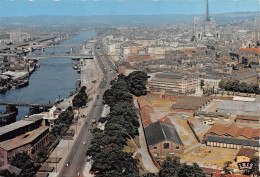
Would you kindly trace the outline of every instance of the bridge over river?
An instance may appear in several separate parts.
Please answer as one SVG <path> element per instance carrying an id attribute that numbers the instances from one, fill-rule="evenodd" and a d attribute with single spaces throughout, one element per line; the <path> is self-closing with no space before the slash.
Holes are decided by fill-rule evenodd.
<path id="1" fill-rule="evenodd" d="M 80 55 L 70 54 L 42 54 L 44 55 L 32 56 L 27 56 L 27 59 L 32 60 L 37 60 L 47 58 L 62 58 L 66 57 L 64 58 L 80 59 L 94 59 L 93 55 L 82 55 L 78 54 Z"/>

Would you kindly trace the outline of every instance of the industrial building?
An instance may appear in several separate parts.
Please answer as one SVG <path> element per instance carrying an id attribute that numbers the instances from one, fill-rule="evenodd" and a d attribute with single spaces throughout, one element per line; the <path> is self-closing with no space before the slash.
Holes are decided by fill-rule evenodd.
<path id="1" fill-rule="evenodd" d="M 46 146 L 49 142 L 49 128 L 45 126 L 43 126 L 39 128 L 12 139 L 4 141 L 0 143 L 0 165 L 6 165 L 10 163 L 10 158 L 18 152 L 27 151 L 31 156 L 31 154 L 35 154 L 39 149 Z"/>
<path id="2" fill-rule="evenodd" d="M 184 145 L 182 141 L 179 136 L 178 132 L 172 124 L 165 123 L 165 122 L 158 121 L 152 124 L 151 124 L 144 128 L 147 144 L 148 147 L 151 154 L 155 157 L 157 157 L 163 155 L 168 156 L 166 155 L 175 154 L 179 154 L 184 152 Z"/>
<path id="3" fill-rule="evenodd" d="M 259 142 L 260 136 L 260 129 L 254 129 L 247 127 L 240 128 L 235 126 L 224 127 L 226 126 L 219 124 L 210 128 L 204 136 L 204 144 L 205 142 L 207 146 L 209 146 L 234 149 L 249 148 L 254 149 L 259 151 L 260 146 Z"/>

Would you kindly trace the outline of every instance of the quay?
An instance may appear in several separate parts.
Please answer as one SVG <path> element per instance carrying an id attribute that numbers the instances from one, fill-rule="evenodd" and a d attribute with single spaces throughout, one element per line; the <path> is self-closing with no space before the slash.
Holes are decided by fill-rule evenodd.
<path id="1" fill-rule="evenodd" d="M 0 102 L 0 105 L 16 106 L 20 106 L 35 107 L 39 107 L 50 108 L 54 105 L 52 104 L 44 104 L 30 103 L 18 103 L 4 102 Z"/>

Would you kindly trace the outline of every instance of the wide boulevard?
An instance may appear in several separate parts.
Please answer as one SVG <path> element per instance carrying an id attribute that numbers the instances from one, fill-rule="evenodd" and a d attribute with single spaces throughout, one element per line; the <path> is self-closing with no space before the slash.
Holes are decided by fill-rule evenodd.
<path id="1" fill-rule="evenodd" d="M 109 88 L 111 80 L 113 80 L 115 76 L 115 68 L 114 66 L 108 57 L 104 55 L 104 53 L 101 49 L 101 44 L 102 43 L 98 42 L 94 45 L 94 54 L 104 75 L 104 79 L 100 82 L 99 87 L 95 92 L 96 92 L 96 98 L 93 104 L 93 106 L 88 115 L 86 121 L 87 125 L 84 126 L 79 133 L 75 142 L 73 145 L 71 150 L 66 160 L 70 162 L 70 165 L 68 166 L 63 165 L 61 170 L 58 176 L 63 177 L 73 177 L 78 176 L 79 173 L 81 177 L 82 175 L 83 170 L 86 164 L 86 152 L 89 147 L 92 135 L 89 129 L 91 129 L 91 119 L 94 118 L 99 118 L 103 107 L 103 95 L 105 90 Z M 86 144 L 82 144 L 85 140 Z"/>

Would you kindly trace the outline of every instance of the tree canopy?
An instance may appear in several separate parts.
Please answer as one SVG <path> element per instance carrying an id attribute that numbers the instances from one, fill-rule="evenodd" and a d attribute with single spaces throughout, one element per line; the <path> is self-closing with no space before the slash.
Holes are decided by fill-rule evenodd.
<path id="1" fill-rule="evenodd" d="M 148 94 L 147 93 L 146 87 L 147 81 L 147 77 L 148 79 L 147 73 L 146 73 L 142 71 L 134 71 L 128 75 L 126 79 L 128 88 L 131 93 L 136 96 L 140 96 Z"/>
<path id="2" fill-rule="evenodd" d="M 33 177 L 35 174 L 37 170 L 37 169 L 33 161 L 30 156 L 29 156 L 27 152 L 18 152 L 20 153 L 16 153 L 11 159 L 11 164 L 16 167 L 22 169 L 22 171 L 19 177 Z"/>
<path id="3" fill-rule="evenodd" d="M 241 82 L 237 80 L 221 80 L 219 84 L 219 87 L 227 91 L 239 92 L 246 93 L 260 94 L 260 92 L 259 85 L 257 84 L 248 84 L 244 82 Z"/>
<path id="4" fill-rule="evenodd" d="M 170 177 L 168 176 L 175 177 L 206 177 L 199 165 L 195 163 L 191 166 L 186 164 L 181 164 L 180 162 L 180 158 L 175 156 L 174 157 L 170 157 L 168 156 L 161 166 L 159 173 L 159 177 Z"/>
<path id="5" fill-rule="evenodd" d="M 127 139 L 135 137 L 138 133 L 138 129 L 139 125 L 138 118 L 134 109 L 133 104 L 133 99 L 128 89 L 125 75 L 119 75 L 117 79 L 112 84 L 110 89 L 106 90 L 103 96 L 104 103 L 110 105 L 110 112 L 107 119 L 105 126 L 104 133 L 100 130 L 96 129 L 93 131 L 93 135 L 90 146 L 86 154 L 92 158 L 93 162 L 91 170 L 98 173 L 100 175 L 106 177 L 122 176 L 127 177 L 135 177 L 139 176 L 139 171 L 137 167 L 138 160 L 134 159 L 133 158 L 131 153 L 127 153 L 122 151 L 125 145 L 127 145 Z"/>
<path id="6" fill-rule="evenodd" d="M 72 101 L 73 106 L 77 108 L 82 107 L 80 106 L 86 105 L 86 104 L 88 97 L 87 93 L 86 92 L 86 88 L 84 85 L 74 97 Z"/>

